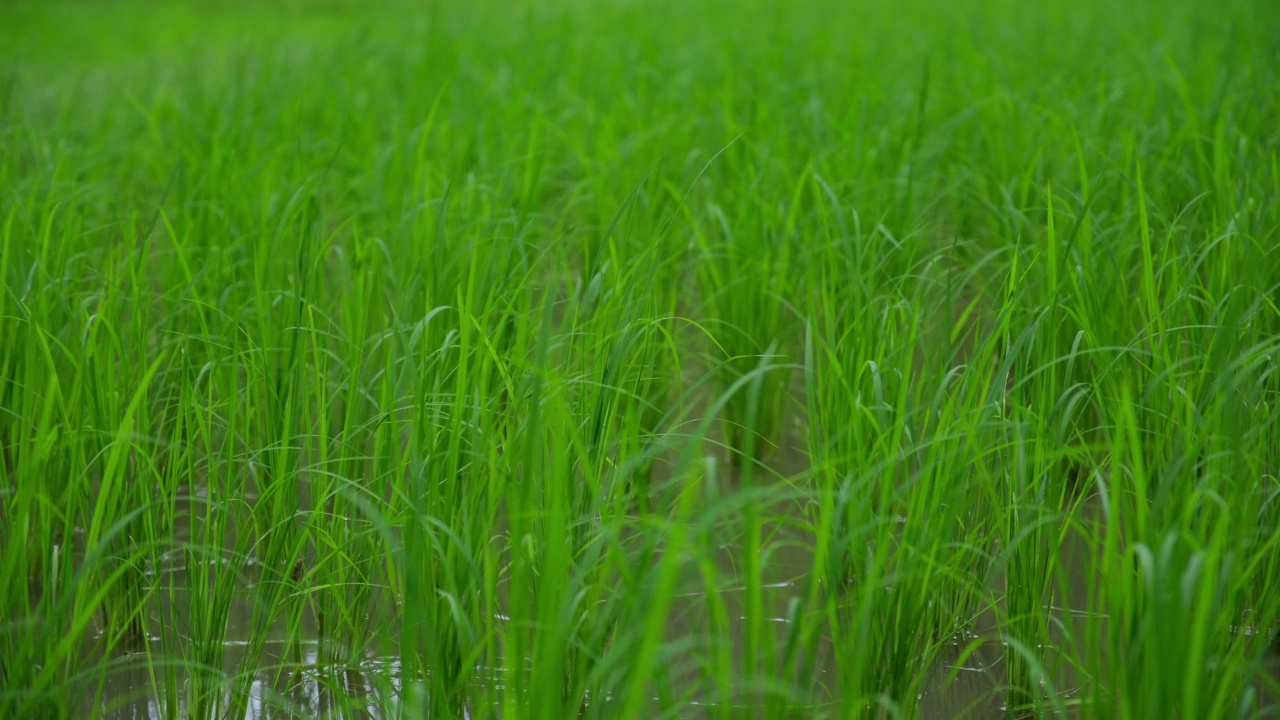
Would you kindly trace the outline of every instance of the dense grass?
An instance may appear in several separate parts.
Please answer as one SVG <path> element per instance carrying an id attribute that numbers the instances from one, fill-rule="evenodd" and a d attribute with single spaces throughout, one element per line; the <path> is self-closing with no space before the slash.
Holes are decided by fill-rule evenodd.
<path id="1" fill-rule="evenodd" d="M 449 717 L 948 717 L 1251 718 L 1274 714 L 1277 687 L 1268 646 L 1280 615 L 1280 12 L 1267 0 L 1108 2 L 737 0 L 206 3 L 62 1 L 4 4 L 0 21 L 0 717 Z"/>

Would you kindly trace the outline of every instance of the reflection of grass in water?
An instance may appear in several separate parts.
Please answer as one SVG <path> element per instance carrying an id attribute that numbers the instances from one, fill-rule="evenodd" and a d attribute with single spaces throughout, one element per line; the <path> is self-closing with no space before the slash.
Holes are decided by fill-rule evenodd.
<path id="1" fill-rule="evenodd" d="M 129 701 L 110 679 L 143 669 L 128 691 L 153 697 L 164 716 L 241 716 L 249 706 L 348 717 L 368 706 L 412 716 L 646 717 L 704 711 L 713 717 L 910 717 L 933 704 L 931 681 L 988 644 L 1003 652 L 992 679 L 1012 715 L 1135 717 L 1256 716 L 1279 690 L 1267 676 L 1266 637 L 1238 630 L 1276 627 L 1278 257 L 1272 48 L 1277 19 L 1246 2 L 1165 4 L 1159 12 L 1098 2 L 950 5 L 924 0 L 891 11 L 818 0 L 772 3 L 470 3 L 438 8 L 207 8 L 175 3 L 154 15 L 125 0 L 117 9 L 26 2 L 0 10 L 0 188 L 0 717 L 83 717 Z"/>

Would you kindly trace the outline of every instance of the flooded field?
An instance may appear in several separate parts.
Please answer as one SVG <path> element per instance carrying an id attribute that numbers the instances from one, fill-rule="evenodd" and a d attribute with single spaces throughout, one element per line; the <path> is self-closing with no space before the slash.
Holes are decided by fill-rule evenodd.
<path id="1" fill-rule="evenodd" d="M 353 656 L 329 646 L 312 597 L 317 556 L 308 553 L 290 573 L 302 608 L 291 628 L 279 623 L 261 636 L 256 631 L 255 587 L 273 577 L 252 557 L 234 569 L 241 582 L 227 611 L 221 668 L 246 686 L 247 697 L 237 702 L 228 693 L 220 704 L 242 706 L 245 718 L 385 718 L 419 713 L 410 703 L 427 704 L 425 682 L 406 682 L 401 660 L 399 613 L 386 585 L 376 589 L 365 620 L 380 638 Z M 708 568 L 683 567 L 667 606 L 664 633 L 671 643 L 688 643 L 688 659 L 711 648 L 694 648 L 706 638 L 717 638 L 741 679 L 742 649 L 752 631 L 776 652 L 795 645 L 795 634 L 811 627 L 797 614 L 813 584 L 813 541 L 805 536 L 804 506 L 794 498 L 764 502 L 756 497 L 742 500 L 758 504 L 765 519 L 760 585 L 753 589 L 745 576 L 740 518 L 726 518 L 707 538 Z M 986 589 L 970 606 L 971 612 L 934 628 L 918 647 L 928 647 L 916 688 L 914 716 L 921 718 L 980 718 L 1033 715 L 1012 710 L 1009 696 L 1008 579 L 993 562 Z M 191 573 L 178 562 L 148 573 L 152 625 L 168 621 L 163 630 L 140 645 L 116 650 L 101 681 L 85 690 L 82 713 L 108 718 L 163 718 L 177 707 L 181 716 L 194 673 L 182 666 L 159 686 L 153 653 L 163 653 L 166 644 L 199 631 L 177 609 L 191 602 Z M 1093 560 L 1089 543 L 1066 536 L 1059 547 L 1052 593 L 1041 608 L 1049 631 L 1032 651 L 1047 673 L 1039 680 L 1042 704 L 1057 699 L 1057 716 L 1090 717 L 1079 701 L 1089 696 L 1088 679 L 1078 671 L 1078 643 L 1109 618 L 1091 610 L 1089 570 Z M 804 699 L 780 703 L 749 683 L 729 694 L 705 681 L 705 666 L 676 657 L 667 669 L 667 691 L 680 698 L 678 717 L 761 716 L 783 712 L 808 716 L 838 716 L 850 712 L 842 692 L 839 644 L 828 632 L 806 642 L 802 651 Z M 502 698 L 511 667 L 477 665 L 467 673 L 471 703 L 461 706 L 462 717 L 502 716 Z M 804 476 L 809 459 L 798 447 L 803 438 L 790 433 L 767 461 L 770 471 L 788 479 Z M 742 493 L 741 470 L 709 456 L 702 458 L 711 475 L 722 473 L 723 493 Z M 512 617 L 506 605 L 505 576 L 496 584 L 500 608 L 488 621 L 499 632 L 509 631 Z M 584 697 L 582 712 L 606 717 L 619 708 L 615 696 Z M 1099 522 L 1103 505 L 1096 496 L 1078 505 L 1078 522 Z M 1242 624 L 1230 634 L 1263 637 L 1267 631 Z M 670 699 L 654 696 L 643 707 L 657 714 Z M 1280 663 L 1267 655 L 1265 678 L 1275 678 Z M 836 606 L 849 609 L 853 592 L 847 590 Z M 104 640 L 103 632 L 90 636 L 90 649 Z M 174 534 L 179 542 L 192 534 L 186 527 Z M 875 703 L 867 703 L 862 714 L 877 715 Z M 493 543 L 510 543 L 505 533 L 493 536 Z M 888 524 L 904 526 L 907 518 L 899 516 Z M 1259 679 L 1256 690 L 1266 691 L 1269 683 Z M 926 594 L 929 604 L 945 599 Z"/>
<path id="2" fill-rule="evenodd" d="M 1266 718 L 1277 714 L 1280 605 L 1280 98 L 1280 15 L 1256 0 L 1107 3 L 1101 0 L 841 2 L 834 0 L 473 0 L 451 3 L 337 0 L 10 0 L 0 10 L 0 719 L 209 719 L 281 718 L 653 719 Z"/>

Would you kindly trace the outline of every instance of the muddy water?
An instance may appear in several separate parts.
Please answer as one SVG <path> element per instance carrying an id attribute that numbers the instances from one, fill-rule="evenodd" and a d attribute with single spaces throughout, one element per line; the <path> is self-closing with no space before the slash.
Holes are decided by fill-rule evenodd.
<path id="1" fill-rule="evenodd" d="M 261 670 L 252 681 L 247 719 L 302 717 L 380 718 L 396 707 L 401 691 L 398 659 L 391 650 L 386 655 L 370 654 L 353 667 L 335 668 L 322 663 L 313 620 L 304 615 L 303 635 L 312 638 L 292 646 L 287 645 L 282 630 L 266 643 L 260 662 Z M 996 642 L 989 643 L 957 664 L 957 657 L 973 636 L 955 637 L 920 699 L 920 718 L 990 718 L 1003 716 L 1002 651 Z M 103 717 L 135 720 L 165 718 L 166 701 L 163 675 L 153 678 L 142 654 L 137 652 L 116 657 L 117 667 L 96 697 L 86 698 L 85 711 L 95 704 Z M 764 607 L 774 629 L 776 646 L 783 647 L 789 627 L 787 616 L 788 605 L 802 594 L 802 581 L 793 574 L 803 566 L 799 551 L 770 567 L 770 578 L 764 589 Z M 840 703 L 838 671 L 831 641 L 819 642 L 819 654 L 813 663 L 812 686 L 821 689 L 821 697 L 815 697 L 814 710 Z M 237 668 L 249 636 L 253 609 L 250 600 L 237 601 L 230 618 L 224 655 L 226 668 Z M 674 636 L 697 632 L 706 626 L 704 598 L 696 591 L 683 594 L 671 610 L 669 630 Z M 743 591 L 730 586 L 719 592 L 730 619 L 729 632 L 734 648 L 742 648 L 746 611 Z M 680 717 L 709 717 L 712 707 L 691 704 Z M 734 717 L 751 716 L 750 704 L 735 704 Z M 278 709 L 281 698 L 300 711 L 292 715 Z M 283 666 L 302 668 L 277 677 L 272 668 Z M 492 669 L 479 675 L 496 682 L 500 672 Z M 162 683 L 158 693 L 153 689 L 152 680 Z M 179 675 L 178 687 L 187 679 Z"/>
<path id="2" fill-rule="evenodd" d="M 282 633 L 267 642 L 259 662 L 262 668 L 301 667 L 278 678 L 273 670 L 260 671 L 253 680 L 247 718 L 291 717 L 272 708 L 280 706 L 269 698 L 285 698 L 302 712 L 301 717 L 382 717 L 384 711 L 395 707 L 400 694 L 399 661 L 391 648 L 384 655 L 370 654 L 352 668 L 332 668 L 322 663 L 313 619 L 304 613 L 302 635 L 311 639 L 289 648 Z M 994 629 L 994 617 L 989 614 L 975 623 L 970 632 L 952 637 L 919 700 L 919 718 L 933 719 L 1002 717 L 1004 708 L 1003 648 L 994 639 L 960 660 L 961 653 L 973 639 Z M 105 718 L 165 718 L 164 676 L 153 678 L 145 664 L 145 656 L 136 653 L 117 657 L 118 667 L 95 698 L 86 698 L 86 706 L 96 704 Z M 800 548 L 774 553 L 776 561 L 769 564 L 764 591 L 764 611 L 773 621 L 776 647 L 783 647 L 789 629 L 788 606 L 801 598 L 808 559 Z M 819 643 L 819 655 L 814 659 L 811 686 L 820 689 L 815 708 L 840 702 L 838 672 L 833 645 L 829 639 Z M 674 636 L 695 633 L 706 627 L 704 591 L 694 590 L 682 596 L 672 608 L 669 630 Z M 224 655 L 227 668 L 235 668 L 249 637 L 253 608 L 249 599 L 237 602 L 230 616 Z M 745 592 L 726 581 L 720 595 L 729 616 L 729 633 L 735 648 L 741 648 L 744 638 Z M 733 570 L 733 548 L 726 547 L 722 569 L 727 575 Z M 683 717 L 704 717 L 709 710 L 692 705 Z M 497 678 L 500 672 L 480 672 L 481 677 Z M 153 690 L 153 679 L 163 684 L 158 693 Z M 1058 684 L 1071 692 L 1063 677 Z"/>
<path id="3" fill-rule="evenodd" d="M 378 718 L 393 714 L 403 690 L 395 647 L 384 647 L 341 669 L 323 662 L 314 618 L 306 611 L 301 618 L 301 642 L 288 646 L 283 626 L 266 643 L 249 690 L 251 698 L 245 718 L 260 719 L 291 717 Z M 918 699 L 918 717 L 927 720 L 1006 717 L 1004 651 L 996 632 L 998 615 L 1003 612 L 997 592 L 997 604 L 944 642 L 939 658 Z M 792 628 L 788 618 L 793 603 L 802 603 L 813 559 L 809 543 L 792 524 L 801 513 L 796 502 L 764 509 L 770 549 L 764 571 L 763 608 L 777 648 L 783 647 Z M 148 670 L 144 653 L 119 654 L 108 681 L 84 697 L 86 715 L 94 706 L 106 718 L 149 719 L 167 717 L 165 674 Z M 742 539 L 726 529 L 716 557 L 719 575 L 717 592 L 729 618 L 728 637 L 737 652 L 743 647 L 747 614 L 742 565 Z M 705 583 L 691 567 L 668 619 L 670 637 L 705 636 L 710 632 Z M 838 715 L 841 702 L 838 664 L 830 637 L 817 643 L 817 656 L 812 659 L 812 674 L 804 683 L 811 690 L 812 713 Z M 236 672 L 250 636 L 254 608 L 251 592 L 238 597 L 229 615 L 223 667 Z M 1073 596 L 1060 603 L 1065 607 L 1085 607 L 1084 550 L 1070 545 L 1062 552 L 1061 567 Z M 769 465 L 782 476 L 796 476 L 808 466 L 799 433 L 791 433 L 770 459 Z M 1078 691 L 1068 663 L 1054 663 L 1054 650 L 1041 648 L 1053 672 L 1057 689 L 1068 699 Z M 717 717 L 714 707 L 705 702 L 689 705 L 680 717 Z M 735 697 L 731 717 L 758 716 L 759 707 Z M 718 465 L 725 491 L 732 491 L 738 482 L 723 457 Z M 492 668 L 478 672 L 482 682 L 500 683 L 501 669 Z M 673 684 L 698 682 L 697 669 L 690 669 Z M 174 586 L 182 586 L 182 568 L 172 568 Z M 1070 628 L 1074 619 L 1065 611 L 1055 614 Z M 282 699 L 298 711 L 290 715 L 279 710 Z M 188 601 L 178 593 L 173 603 L 181 608 Z M 164 652 L 157 637 L 152 651 Z M 372 607 L 390 607 L 385 601 Z M 187 679 L 179 676 L 178 689 Z"/>
<path id="4" fill-rule="evenodd" d="M 270 672 L 260 672 L 252 680 L 246 718 L 262 719 L 316 717 L 368 718 L 381 716 L 380 708 L 394 708 L 400 692 L 398 658 L 373 656 L 351 668 L 329 668 L 319 661 L 319 646 L 313 640 L 288 649 L 282 640 L 268 641 L 262 657 L 263 667 L 272 667 L 283 663 L 300 664 L 304 670 L 277 678 Z M 163 686 L 158 694 L 152 690 L 152 676 L 140 656 L 132 663 L 128 656 L 123 656 L 117 669 L 103 686 L 101 696 L 87 700 L 82 711 L 86 717 L 95 704 L 101 717 L 123 720 L 155 720 L 168 717 L 171 710 Z M 234 666 L 234 658 L 243 650 L 244 640 L 227 640 L 226 645 L 227 666 Z M 268 699 L 284 698 L 299 712 L 289 713 L 279 710 L 280 702 L 268 702 Z M 179 687 L 188 679 L 179 673 Z"/>

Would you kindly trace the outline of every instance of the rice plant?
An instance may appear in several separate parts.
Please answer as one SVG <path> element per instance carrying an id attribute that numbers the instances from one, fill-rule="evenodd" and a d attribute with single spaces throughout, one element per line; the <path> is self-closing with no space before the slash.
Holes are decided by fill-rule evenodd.
<path id="1" fill-rule="evenodd" d="M 0 8 L 0 718 L 677 718 L 1264 718 L 1277 712 L 1280 516 L 1280 13 L 1259 0 L 842 3 L 834 0 L 527 0 L 523 2 L 15 0 Z"/>

